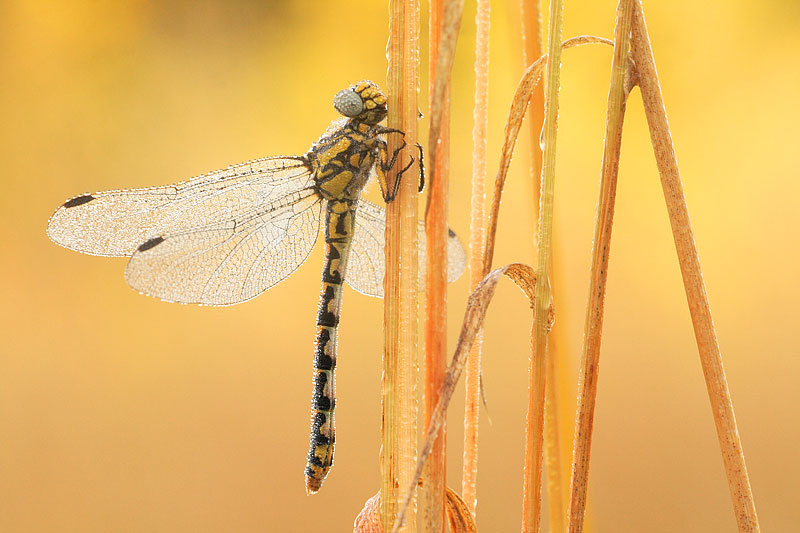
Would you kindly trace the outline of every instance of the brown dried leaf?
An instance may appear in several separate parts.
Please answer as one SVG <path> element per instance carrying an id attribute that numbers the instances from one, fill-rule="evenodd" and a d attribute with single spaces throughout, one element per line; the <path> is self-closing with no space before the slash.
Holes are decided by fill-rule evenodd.
<path id="1" fill-rule="evenodd" d="M 542 73 L 547 57 L 546 53 L 532 63 L 526 70 L 515 91 L 505 129 L 505 136 L 499 168 L 495 181 L 495 188 L 489 221 L 487 226 L 486 245 L 484 252 L 484 273 L 488 273 L 491 266 L 501 196 L 515 146 L 530 99 Z M 613 45 L 613 41 L 595 36 L 579 36 L 567 40 L 562 43 L 564 49 L 592 43 Z"/>
<path id="2" fill-rule="evenodd" d="M 381 525 L 380 516 L 380 491 L 366 501 L 364 507 L 354 521 L 353 533 L 383 533 L 383 529 Z"/>
<path id="3" fill-rule="evenodd" d="M 467 505 L 458 493 L 448 487 L 446 490 L 446 509 L 449 521 L 451 533 L 477 533 L 477 527 L 473 517 Z"/>

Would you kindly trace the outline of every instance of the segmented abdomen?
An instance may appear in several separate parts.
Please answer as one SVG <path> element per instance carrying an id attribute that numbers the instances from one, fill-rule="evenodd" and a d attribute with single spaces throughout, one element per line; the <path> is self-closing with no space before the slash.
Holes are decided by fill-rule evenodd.
<path id="1" fill-rule="evenodd" d="M 308 493 L 314 493 L 319 490 L 332 464 L 335 436 L 334 418 L 335 396 L 335 375 L 337 340 L 337 330 L 340 316 L 342 284 L 344 280 L 347 260 L 352 239 L 355 213 L 357 202 L 352 200 L 328 200 L 325 227 L 326 250 L 318 315 L 315 348 L 313 390 L 311 416 L 310 446 L 306 471 L 306 485 Z"/>

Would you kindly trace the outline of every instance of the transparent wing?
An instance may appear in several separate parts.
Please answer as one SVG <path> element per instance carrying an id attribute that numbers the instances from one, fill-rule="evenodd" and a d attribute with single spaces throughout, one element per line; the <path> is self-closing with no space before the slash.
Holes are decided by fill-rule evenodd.
<path id="1" fill-rule="evenodd" d="M 314 182 L 303 158 L 273 157 L 255 160 L 216 171 L 173 185 L 149 188 L 109 191 L 79 196 L 64 203 L 52 216 L 48 224 L 47 233 L 54 242 L 68 248 L 93 255 L 114 256 L 129 256 L 143 243 L 150 238 L 189 229 L 210 226 L 221 221 L 231 221 L 244 214 L 256 211 L 262 206 L 311 187 Z"/>
<path id="2" fill-rule="evenodd" d="M 383 297 L 383 283 L 385 271 L 384 247 L 385 217 L 385 209 L 363 200 L 359 200 L 355 223 L 355 228 L 345 277 L 345 281 L 357 291 L 370 296 Z M 463 272 L 466 265 L 466 253 L 454 232 L 450 231 L 448 242 L 448 281 L 455 281 Z M 424 223 L 420 220 L 418 233 L 419 251 L 419 286 L 424 287 L 426 241 L 424 229 Z"/>
<path id="3" fill-rule="evenodd" d="M 170 233 L 150 239 L 139 246 L 131 258 L 126 269 L 126 279 L 132 287 L 142 292 L 168 301 L 214 305 L 230 305 L 249 300 L 287 277 L 304 262 L 313 247 L 319 232 L 321 200 L 312 188 L 279 197 L 274 201 L 235 217 L 224 218 L 203 226 Z"/>

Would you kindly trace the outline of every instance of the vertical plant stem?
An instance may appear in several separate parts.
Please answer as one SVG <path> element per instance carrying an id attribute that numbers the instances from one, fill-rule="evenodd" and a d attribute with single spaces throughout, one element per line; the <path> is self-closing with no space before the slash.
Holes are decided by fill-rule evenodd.
<path id="1" fill-rule="evenodd" d="M 538 531 L 540 519 L 541 479 L 547 341 L 547 312 L 551 300 L 550 277 L 554 187 L 558 108 L 558 97 L 560 85 L 561 43 L 563 8 L 563 0 L 551 0 L 546 84 L 545 89 L 545 113 L 539 218 L 538 260 L 537 265 L 538 280 L 535 293 L 536 303 L 533 330 L 533 346 L 530 367 L 528 414 L 526 424 L 526 442 L 523 517 L 523 530 L 529 532 Z"/>
<path id="2" fill-rule="evenodd" d="M 382 446 L 380 458 L 382 479 L 380 512 L 383 529 L 389 531 L 397 513 L 398 487 L 407 486 L 414 474 L 417 443 L 417 406 L 416 393 L 417 371 L 417 272 L 418 268 L 417 217 L 417 180 L 401 180 L 397 197 L 387 207 L 385 298 L 384 325 L 385 330 L 384 365 L 382 383 Z M 419 5 L 417 0 L 390 0 L 390 36 L 387 54 L 389 62 L 388 81 L 389 127 L 404 130 L 406 143 L 412 147 L 417 141 L 417 100 L 419 53 Z M 409 162 L 409 152 L 405 149 L 388 177 L 391 184 L 397 177 L 397 172 Z M 416 531 L 416 511 L 413 503 L 408 512 L 406 531 Z M 388 140 L 390 153 L 398 146 L 400 136 L 390 135 Z"/>
<path id="3" fill-rule="evenodd" d="M 544 87 L 538 84 L 534 89 L 528 107 L 527 117 L 531 142 L 531 174 L 534 178 L 533 189 L 533 202 L 537 210 L 539 205 L 540 179 L 542 163 L 542 152 L 540 146 L 540 140 L 544 118 Z M 521 0 L 522 14 L 523 50 L 524 68 L 528 68 L 531 64 L 543 55 L 542 40 L 542 21 L 540 0 Z M 536 234 L 536 226 L 533 233 Z M 538 220 L 534 223 L 538 224 Z"/>
<path id="4" fill-rule="evenodd" d="M 432 417 L 432 423 L 426 430 L 421 450 L 417 462 L 416 472 L 411 484 L 405 488 L 397 520 L 391 532 L 397 533 L 402 526 L 410 502 L 422 477 L 424 467 L 431 453 L 434 442 L 445 421 L 444 413 L 447 409 L 465 365 L 467 356 L 475 337 L 482 327 L 487 307 L 494 293 L 499 278 L 504 275 L 510 278 L 523 292 L 528 297 L 531 308 L 535 307 L 533 301 L 537 276 L 529 265 L 515 263 L 496 269 L 488 274 L 470 295 L 458 340 L 453 357 L 447 370 L 439 401 Z M 547 328 L 552 325 L 554 317 L 553 310 L 548 308 Z M 451 529 L 454 533 L 473 530 Z"/>
<path id="5" fill-rule="evenodd" d="M 561 533 L 564 528 L 565 497 L 567 490 L 568 476 L 562 471 L 566 462 L 562 461 L 560 412 L 562 413 L 559 383 L 568 379 L 560 363 L 560 355 L 559 348 L 566 346 L 563 321 L 558 321 L 551 332 L 547 350 L 545 403 L 544 450 L 546 468 L 549 511 L 549 530 L 554 533 Z M 533 235 L 537 233 L 541 183 L 542 155 L 540 140 L 544 117 L 544 86 L 536 85 L 529 104 L 528 117 L 532 171 L 531 169 L 534 213 Z M 541 8 L 539 0 L 523 0 L 523 31 L 524 53 L 526 67 L 542 55 L 542 31 Z M 559 286 L 551 275 L 552 294 L 555 302 L 563 301 Z M 553 248 L 553 273 L 557 272 L 557 248 Z M 562 426 L 569 427 L 569 421 Z M 563 413 L 569 412 L 566 408 Z"/>
<path id="6" fill-rule="evenodd" d="M 639 78 L 639 84 L 666 203 L 703 370 L 739 530 L 750 532 L 759 531 L 759 524 L 738 430 L 702 275 L 675 153 L 641 3 L 637 0 L 634 7 L 631 46 Z"/>
<path id="7" fill-rule="evenodd" d="M 424 346 L 425 350 L 425 371 L 423 417 L 424 427 L 428 427 L 438 401 L 446 367 L 447 279 L 447 213 L 449 166 L 449 82 L 441 101 L 435 101 L 434 96 L 443 20 L 444 0 L 430 0 L 429 44 L 429 108 L 440 107 L 441 124 L 437 133 L 431 130 L 429 137 L 432 164 L 429 168 L 429 185 L 425 227 L 427 248 L 425 277 L 426 289 Z M 434 443 L 432 454 L 425 468 L 423 485 L 420 491 L 421 522 L 425 531 L 444 532 L 445 524 L 446 450 L 446 424 Z"/>
<path id="8" fill-rule="evenodd" d="M 505 130 L 505 136 L 499 168 L 495 180 L 494 193 L 486 229 L 483 265 L 484 272 L 488 273 L 492 261 L 501 197 L 514 148 L 533 90 L 537 84 L 548 58 L 546 54 L 532 63 L 526 70 L 517 88 L 513 98 Z M 591 43 L 598 43 L 613 45 L 612 41 L 592 36 L 580 36 L 569 39 L 562 44 L 563 49 Z M 528 497 L 528 489 L 533 487 L 527 483 L 528 478 L 526 469 L 526 478 L 524 504 L 527 513 L 528 505 L 533 499 Z M 554 449 L 559 447 L 558 438 L 548 438 L 548 448 Z M 535 352 L 534 335 L 532 330 L 531 360 L 534 359 Z M 555 464 L 551 464 L 554 473 L 553 477 L 559 476 L 561 469 Z M 566 476 L 560 476 L 560 480 L 555 481 L 556 487 L 561 487 Z M 558 430 L 555 423 L 551 423 L 552 433 L 557 436 Z M 526 458 L 532 458 L 528 444 L 526 439 Z M 556 512 L 556 525 L 562 515 L 560 511 Z M 559 458 L 559 453 L 552 453 L 549 458 Z M 551 374 L 555 374 L 555 370 L 550 370 Z M 525 436 L 529 436 L 533 433 L 528 432 Z M 551 413 L 556 411 L 552 408 Z"/>
<path id="9" fill-rule="evenodd" d="M 563 529 L 566 487 L 568 477 L 563 471 L 565 462 L 561 461 L 562 451 L 560 432 L 560 404 L 562 400 L 559 396 L 560 389 L 559 384 L 567 378 L 559 364 L 559 347 L 563 348 L 565 342 L 563 325 L 559 320 L 550 334 L 548 349 L 546 372 L 546 381 L 548 385 L 545 392 L 545 456 L 549 510 L 549 528 L 551 532 L 561 533 Z M 531 171 L 533 195 L 532 199 L 534 216 L 533 234 L 536 234 L 538 223 L 538 211 L 540 196 L 540 180 L 542 164 L 542 153 L 539 142 L 544 118 L 544 88 L 537 84 L 530 100 L 527 114 L 531 147 Z M 523 26 L 523 55 L 526 68 L 542 55 L 542 26 L 540 0 L 522 0 Z M 562 301 L 558 285 L 552 278 L 554 302 Z M 558 263 L 555 259 L 557 250 L 553 250 L 554 266 Z"/>
<path id="10" fill-rule="evenodd" d="M 565 467 L 561 455 L 568 456 L 568 453 L 563 453 L 561 442 L 561 412 L 568 413 L 569 411 L 560 407 L 561 399 L 559 394 L 563 380 L 560 362 L 561 362 L 559 349 L 564 350 L 566 338 L 563 325 L 555 324 L 549 335 L 546 360 L 545 395 L 544 454 L 546 467 L 549 519 L 549 532 L 554 533 L 564 532 L 565 504 L 564 500 L 568 489 L 568 474 L 562 471 Z M 554 260 L 551 275 L 552 295 L 554 302 L 564 302 L 562 286 L 557 283 L 558 262 L 555 248 L 553 255 Z M 568 427 L 570 422 L 566 422 L 563 426 Z"/>
<path id="11" fill-rule="evenodd" d="M 549 55 L 545 54 L 532 63 L 526 70 L 515 91 L 505 128 L 505 137 L 502 149 L 499 168 L 495 178 L 494 190 L 487 222 L 486 236 L 484 252 L 484 272 L 488 273 L 492 264 L 498 221 L 501 198 L 517 139 L 532 93 L 539 81 Z M 613 46 L 613 42 L 607 39 L 589 35 L 584 35 L 571 38 L 562 43 L 563 50 L 588 44 L 602 44 Z"/>
<path id="12" fill-rule="evenodd" d="M 577 533 L 583 531 L 594 412 L 597 388 L 598 370 L 610 243 L 613 219 L 626 96 L 625 91 L 625 76 L 627 65 L 633 0 L 620 0 L 617 8 L 614 47 L 607 107 L 607 114 L 599 196 L 595 226 L 589 292 L 585 319 L 584 340 L 578 389 L 578 402 L 576 418 L 569 512 L 569 533 Z"/>
<path id="13" fill-rule="evenodd" d="M 470 290 L 474 290 L 483 278 L 484 241 L 486 232 L 485 209 L 485 196 L 488 114 L 489 35 L 490 23 L 490 0 L 477 0 L 476 24 L 475 69 L 476 73 L 473 118 L 473 151 L 472 166 L 469 263 L 470 269 Z M 480 372 L 483 334 L 479 331 L 468 356 L 465 380 L 464 446 L 463 457 L 462 497 L 472 515 L 476 517 L 477 495 L 477 485 L 478 436 L 480 405 Z"/>

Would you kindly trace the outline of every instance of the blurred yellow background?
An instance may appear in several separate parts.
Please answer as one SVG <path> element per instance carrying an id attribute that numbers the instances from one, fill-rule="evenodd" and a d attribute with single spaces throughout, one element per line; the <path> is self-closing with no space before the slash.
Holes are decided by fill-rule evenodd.
<path id="1" fill-rule="evenodd" d="M 168 183 L 259 156 L 303 153 L 336 116 L 330 102 L 335 91 L 365 77 L 384 85 L 387 5 L 383 2 L 310 1 L 144 2 L 10 0 L 0 4 L 1 155 L 0 234 L 0 530 L 12 532 L 69 531 L 348 531 L 363 502 L 378 490 L 381 303 L 347 289 L 340 338 L 336 465 L 319 496 L 306 497 L 303 476 L 307 443 L 310 376 L 321 250 L 288 280 L 256 300 L 228 309 L 167 304 L 135 293 L 123 282 L 124 259 L 100 259 L 69 252 L 48 241 L 44 230 L 51 211 L 72 195 L 99 190 Z M 800 520 L 797 378 L 800 373 L 798 163 L 800 12 L 797 2 L 681 1 L 644 3 L 702 264 L 763 530 L 792 531 Z M 637 90 L 628 104 L 610 266 L 589 498 L 596 532 L 733 531 L 735 523 L 652 152 Z M 596 46 L 567 51 L 564 56 L 555 223 L 563 301 L 557 306 L 573 377 L 579 359 L 603 134 L 611 48 Z M 483 531 L 516 531 L 520 523 L 529 310 L 516 288 L 502 283 L 486 323 L 485 380 L 492 423 L 482 418 L 478 496 L 479 528 Z M 467 241 L 473 80 L 474 4 L 467 2 L 453 82 L 453 139 L 451 227 Z M 493 3 L 489 174 L 495 175 L 507 108 L 522 69 L 518 1 Z M 533 261 L 527 139 L 521 139 L 504 199 L 495 264 Z M 616 1 L 566 1 L 564 36 L 591 34 L 612 37 Z M 462 392 L 451 409 L 449 483 L 460 488 Z M 464 277 L 450 287 L 451 348 L 467 301 Z M 366 196 L 379 199 L 374 184 Z"/>

